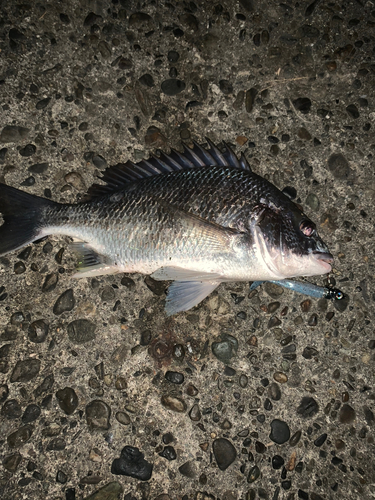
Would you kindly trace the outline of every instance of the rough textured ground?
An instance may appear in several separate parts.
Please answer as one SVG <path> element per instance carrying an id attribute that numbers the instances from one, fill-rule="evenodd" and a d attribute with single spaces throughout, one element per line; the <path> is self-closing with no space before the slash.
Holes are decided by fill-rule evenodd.
<path id="1" fill-rule="evenodd" d="M 62 2 L 1 2 L 0 25 L 0 181 L 57 201 L 77 202 L 104 167 L 129 159 L 138 160 L 159 149 L 178 148 L 182 140 L 204 142 L 205 135 L 218 143 L 226 141 L 247 155 L 253 169 L 280 187 L 296 188 L 296 200 L 303 204 L 336 258 L 332 277 L 349 298 L 337 305 L 265 286 L 249 295 L 248 283 L 233 283 L 221 287 L 196 309 L 167 319 L 163 310 L 166 287 L 139 275 L 102 277 L 90 280 L 73 280 L 74 258 L 68 248 L 69 238 L 51 238 L 0 260 L 0 426 L 1 464 L 0 495 L 2 499 L 155 499 L 261 499 L 365 499 L 375 497 L 374 448 L 374 249 L 375 5 L 369 1 L 275 1 L 268 0 L 155 2 L 69 0 Z M 145 480 L 111 474 L 111 465 L 126 445 L 138 448 L 153 467 L 151 479 Z M 323 284 L 323 276 L 310 280 Z"/>

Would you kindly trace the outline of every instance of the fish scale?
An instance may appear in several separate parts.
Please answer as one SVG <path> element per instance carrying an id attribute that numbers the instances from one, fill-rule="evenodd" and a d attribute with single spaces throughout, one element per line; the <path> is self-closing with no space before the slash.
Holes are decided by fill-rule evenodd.
<path id="1" fill-rule="evenodd" d="M 134 164 L 130 162 L 107 169 L 103 176 L 104 185 L 94 185 L 89 191 L 90 200 L 73 205 L 55 203 L 0 184 L 0 210 L 5 222 L 0 228 L 0 256 L 44 236 L 57 233 L 70 236 L 76 240 L 73 246 L 79 255 L 80 264 L 77 276 L 87 277 L 120 272 L 138 272 L 151 275 L 156 279 L 173 280 L 166 299 L 166 312 L 170 314 L 189 309 L 197 304 L 222 282 L 240 280 L 278 280 L 295 276 L 320 274 L 329 271 L 332 258 L 311 221 L 289 198 L 269 182 L 251 171 L 245 157 L 238 159 L 228 147 L 222 152 L 209 141 L 209 150 L 195 144 L 193 148 L 184 147 L 183 154 L 176 151 Z"/>

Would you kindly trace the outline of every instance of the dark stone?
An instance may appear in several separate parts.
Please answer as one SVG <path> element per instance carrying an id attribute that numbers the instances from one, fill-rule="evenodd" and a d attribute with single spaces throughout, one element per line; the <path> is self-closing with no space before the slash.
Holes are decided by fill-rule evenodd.
<path id="1" fill-rule="evenodd" d="M 231 465 L 236 458 L 237 454 L 235 448 L 231 442 L 225 438 L 219 438 L 214 440 L 212 446 L 215 459 L 220 470 L 224 471 Z"/>
<path id="2" fill-rule="evenodd" d="M 174 460 L 178 457 L 177 456 L 175 449 L 171 446 L 167 446 L 158 454 L 162 457 L 165 458 L 170 461 Z"/>
<path id="3" fill-rule="evenodd" d="M 18 275 L 23 274 L 26 270 L 25 264 L 21 261 L 17 262 L 16 262 L 14 266 L 14 271 L 16 275 Z"/>
<path id="4" fill-rule="evenodd" d="M 110 426 L 110 420 L 111 410 L 109 406 L 104 402 L 100 400 L 92 400 L 86 407 L 86 420 L 90 430 L 108 430 Z"/>
<path id="5" fill-rule="evenodd" d="M 17 448 L 21 446 L 27 442 L 30 438 L 33 432 L 33 428 L 29 425 L 26 425 L 19 428 L 19 429 L 7 436 L 7 442 L 9 447 L 12 448 Z"/>
<path id="6" fill-rule="evenodd" d="M 272 382 L 268 387 L 267 391 L 270 398 L 275 401 L 279 401 L 281 398 L 281 391 L 279 386 L 276 382 Z"/>
<path id="7" fill-rule="evenodd" d="M 94 155 L 92 158 L 92 162 L 97 169 L 103 170 L 107 168 L 107 161 L 102 156 L 98 155 Z"/>
<path id="8" fill-rule="evenodd" d="M 56 397 L 58 401 L 60 408 L 68 415 L 73 414 L 76 409 L 78 405 L 78 398 L 75 391 L 71 387 L 66 387 L 61 389 L 56 392 Z"/>
<path id="9" fill-rule="evenodd" d="M 153 465 L 148 462 L 144 459 L 144 454 L 140 452 L 138 448 L 130 446 L 125 446 L 121 452 L 120 458 L 113 461 L 111 469 L 112 474 L 129 476 L 142 481 L 148 481 L 152 475 Z"/>
<path id="10" fill-rule="evenodd" d="M 89 495 L 85 497 L 85 500 L 118 500 L 122 499 L 123 489 L 122 485 L 117 482 L 110 482 L 98 490 Z M 128 498 L 127 499 L 128 495 L 125 495 L 124 500 L 133 500 L 134 497 Z M 81 481 L 84 485 L 85 483 L 90 484 L 96 484 L 96 483 L 84 481 Z M 103 479 L 99 476 L 95 476 L 101 480 Z M 89 476 L 87 477 L 91 478 L 94 476 Z"/>
<path id="11" fill-rule="evenodd" d="M 287 423 L 278 419 L 274 419 L 271 423 L 271 431 L 270 436 L 269 436 L 272 441 L 278 444 L 282 444 L 289 440 L 290 436 L 290 431 L 289 427 Z"/>
<path id="12" fill-rule="evenodd" d="M 308 346 L 304 348 L 302 355 L 305 359 L 311 359 L 316 356 L 318 355 L 318 351 L 315 348 Z"/>
<path id="13" fill-rule="evenodd" d="M 31 403 L 26 408 L 22 416 L 22 421 L 25 425 L 26 424 L 30 423 L 36 420 L 40 416 L 41 412 L 41 410 L 39 406 L 35 404 Z"/>
<path id="14" fill-rule="evenodd" d="M 180 57 L 178 52 L 174 50 L 170 50 L 172 51 L 169 51 L 167 57 L 169 62 L 174 63 L 176 63 Z"/>
<path id="15" fill-rule="evenodd" d="M 68 337 L 73 343 L 78 345 L 86 343 L 94 340 L 96 336 L 95 332 L 96 328 L 96 325 L 90 321 L 86 319 L 79 319 L 69 323 L 67 329 Z"/>
<path id="16" fill-rule="evenodd" d="M 1 416 L 7 418 L 5 419 L 12 420 L 17 419 L 22 415 L 22 411 L 21 407 L 19 403 L 16 399 L 9 399 L 9 400 L 5 402 L 1 410 Z"/>
<path id="17" fill-rule="evenodd" d="M 144 277 L 144 281 L 146 285 L 151 291 L 153 293 L 158 296 L 162 296 L 165 292 L 165 291 L 167 284 L 165 281 L 159 281 L 155 280 L 149 276 Z"/>
<path id="18" fill-rule="evenodd" d="M 317 402 L 311 397 L 303 397 L 299 406 L 297 410 L 297 414 L 301 415 L 304 418 L 311 418 L 317 414 L 319 410 L 319 406 Z"/>
<path id="19" fill-rule="evenodd" d="M 65 449 L 66 445 L 64 438 L 60 437 L 58 437 L 53 439 L 47 444 L 47 448 L 46 446 L 47 451 L 61 451 Z"/>
<path id="20" fill-rule="evenodd" d="M 192 479 L 196 476 L 196 472 L 193 461 L 188 461 L 181 465 L 178 469 L 180 473 L 184 476 L 189 478 Z"/>
<path id="21" fill-rule="evenodd" d="M 135 288 L 135 284 L 134 280 L 128 277 L 123 277 L 121 280 L 121 285 L 125 286 L 126 287 L 131 290 L 133 290 Z"/>
<path id="22" fill-rule="evenodd" d="M 69 289 L 64 292 L 60 296 L 57 300 L 53 308 L 53 312 L 55 315 L 59 315 L 65 312 L 71 311 L 74 308 L 75 304 L 75 299 L 73 293 L 73 289 Z"/>
<path id="23" fill-rule="evenodd" d="M 32 165 L 29 168 L 28 166 L 28 171 L 33 174 L 40 174 L 44 173 L 48 170 L 49 166 L 49 164 L 47 163 L 39 163 Z"/>
<path id="24" fill-rule="evenodd" d="M 352 104 L 350 104 L 346 109 L 347 113 L 353 118 L 355 119 L 359 118 L 360 114 L 356 105 Z"/>
<path id="25" fill-rule="evenodd" d="M 150 88 L 154 86 L 155 84 L 152 75 L 146 73 L 139 78 L 139 82 L 143 85 Z"/>
<path id="26" fill-rule="evenodd" d="M 67 482 L 68 478 L 66 474 L 63 471 L 59 470 L 58 471 L 56 477 L 56 482 L 60 483 L 61 484 L 65 484 Z"/>
<path id="27" fill-rule="evenodd" d="M 194 404 L 190 411 L 189 412 L 189 416 L 192 421 L 199 421 L 201 418 L 201 414 L 200 409 L 198 404 Z"/>
<path id="28" fill-rule="evenodd" d="M 256 465 L 250 469 L 248 474 L 247 481 L 248 483 L 252 483 L 256 481 L 260 476 L 260 470 L 258 466 Z"/>
<path id="29" fill-rule="evenodd" d="M 165 378 L 170 382 L 176 384 L 182 384 L 184 381 L 184 375 L 181 373 L 173 371 L 167 371 L 165 374 Z"/>
<path id="30" fill-rule="evenodd" d="M 30 341 L 37 343 L 41 343 L 45 341 L 47 337 L 49 329 L 49 325 L 43 320 L 41 319 L 35 321 L 29 325 L 28 330 L 28 337 Z"/>
<path id="31" fill-rule="evenodd" d="M 31 358 L 26 358 L 28 359 L 18 361 L 14 369 L 10 378 L 10 382 L 27 382 L 31 380 L 37 376 L 40 370 L 41 361 L 39 359 Z"/>
<path id="32" fill-rule="evenodd" d="M 212 351 L 216 358 L 226 364 L 229 364 L 233 356 L 237 353 L 238 347 L 238 342 L 236 338 L 230 335 L 222 335 L 222 341 L 218 342 L 213 342 L 211 347 Z"/>
<path id="33" fill-rule="evenodd" d="M 292 101 L 295 108 L 297 110 L 303 114 L 308 114 L 311 108 L 311 101 L 310 99 L 305 97 L 300 97 L 302 98 L 296 98 L 298 99 Z"/>
<path id="34" fill-rule="evenodd" d="M 49 292 L 54 290 L 55 289 L 59 279 L 59 277 L 58 273 L 52 273 L 47 275 L 42 286 L 42 291 L 45 292 Z"/>
<path id="35" fill-rule="evenodd" d="M 163 93 L 169 96 L 173 96 L 176 95 L 181 92 L 186 88 L 186 86 L 184 82 L 178 79 L 169 79 L 164 81 L 163 81 L 161 85 L 161 89 Z"/>
<path id="36" fill-rule="evenodd" d="M 325 433 L 315 439 L 314 444 L 315 446 L 319 447 L 323 445 L 327 438 L 327 434 Z"/>
<path id="37" fill-rule="evenodd" d="M 233 87 L 232 83 L 228 80 L 220 80 L 219 83 L 219 87 L 223 94 L 227 95 L 232 93 L 233 91 Z"/>
<path id="38" fill-rule="evenodd" d="M 2 130 L 0 136 L 0 143 L 5 143 L 20 142 L 26 138 L 30 131 L 30 129 L 24 127 L 13 125 L 6 125 Z"/>
<path id="39" fill-rule="evenodd" d="M 339 415 L 339 419 L 340 423 L 346 424 L 350 424 L 354 421 L 356 417 L 356 413 L 354 409 L 349 405 L 348 404 L 344 404 L 340 409 Z"/>
<path id="40" fill-rule="evenodd" d="M 276 470 L 280 469 L 284 464 L 285 463 L 284 459 L 280 456 L 278 455 L 276 455 L 272 457 L 272 467 Z"/>
<path id="41" fill-rule="evenodd" d="M 41 396 L 46 394 L 52 387 L 54 383 L 54 376 L 55 375 L 51 374 L 47 376 L 46 376 L 41 384 L 34 390 L 34 394 L 35 398 L 37 398 Z"/>
<path id="42" fill-rule="evenodd" d="M 47 97 L 37 102 L 35 107 L 36 107 L 37 110 L 41 110 L 45 108 L 46 108 L 49 103 L 51 99 L 52 98 Z"/>
<path id="43" fill-rule="evenodd" d="M 349 176 L 350 172 L 350 167 L 348 162 L 344 156 L 340 153 L 336 153 L 331 155 L 328 160 L 328 166 L 329 170 L 335 178 L 340 179 L 345 179 Z M 342 301 L 337 301 L 340 302 Z"/>
<path id="44" fill-rule="evenodd" d="M 22 456 L 18 453 L 16 453 L 5 457 L 2 462 L 3 467 L 7 470 L 12 473 L 16 472 L 18 466 L 22 460 Z"/>
<path id="45" fill-rule="evenodd" d="M 0 403 L 3 403 L 7 398 L 9 394 L 9 390 L 8 385 L 4 384 L 3 384 L 1 385 L 0 386 Z"/>

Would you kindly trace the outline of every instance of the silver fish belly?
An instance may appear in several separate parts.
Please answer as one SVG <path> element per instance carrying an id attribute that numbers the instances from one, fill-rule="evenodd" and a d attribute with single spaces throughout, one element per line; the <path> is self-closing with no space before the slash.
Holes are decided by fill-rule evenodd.
<path id="1" fill-rule="evenodd" d="M 72 244 L 80 257 L 80 265 L 76 276 L 85 277 L 122 272 L 150 274 L 157 280 L 173 280 L 166 299 L 166 310 L 168 315 L 191 308 L 202 300 L 223 281 L 278 280 L 295 276 L 320 274 L 330 271 L 332 259 L 326 246 L 317 234 L 314 225 L 292 201 L 268 181 L 252 172 L 245 158 L 238 159 L 228 147 L 222 152 L 210 142 L 210 149 L 205 149 L 195 143 L 193 148 L 184 147 L 184 153 L 175 152 L 135 164 L 129 163 L 108 169 L 103 176 L 104 186 L 94 185 L 89 192 L 92 200 L 74 205 L 59 204 L 30 195 L 0 184 L 0 210 L 5 220 L 0 229 L 0 254 L 7 253 L 46 235 L 55 234 L 67 235 L 79 241 Z M 27 229 L 23 237 L 15 230 L 16 224 Z M 34 213 L 30 217 L 30 206 Z"/>

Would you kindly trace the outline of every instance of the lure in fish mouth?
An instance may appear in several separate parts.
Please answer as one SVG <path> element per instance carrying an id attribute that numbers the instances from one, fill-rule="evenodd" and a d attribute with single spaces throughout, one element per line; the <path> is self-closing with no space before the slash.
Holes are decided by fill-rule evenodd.
<path id="1" fill-rule="evenodd" d="M 286 195 L 265 179 L 252 172 L 244 155 L 237 157 L 227 145 L 221 150 L 208 140 L 208 147 L 204 148 L 195 142 L 193 147 L 183 146 L 183 152 L 172 150 L 167 156 L 164 152 L 135 164 L 129 161 L 107 169 L 102 177 L 103 184 L 96 184 L 90 188 L 86 201 L 76 204 L 61 204 L 29 194 L 0 183 L 0 211 L 4 221 L 0 229 L 0 256 L 14 251 L 44 236 L 54 234 L 66 235 L 75 239 L 74 248 L 79 255 L 78 277 L 90 277 L 121 272 L 151 274 L 154 279 L 174 281 L 169 287 L 166 302 L 166 311 L 168 315 L 187 310 L 199 303 L 222 282 L 278 280 L 299 276 L 312 276 L 330 272 L 333 257 L 317 232 L 315 224 Z"/>

